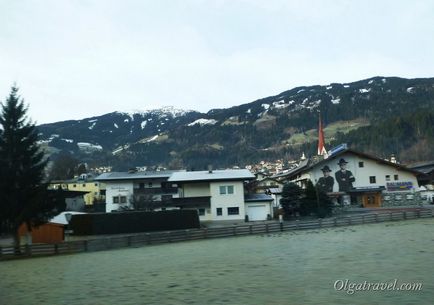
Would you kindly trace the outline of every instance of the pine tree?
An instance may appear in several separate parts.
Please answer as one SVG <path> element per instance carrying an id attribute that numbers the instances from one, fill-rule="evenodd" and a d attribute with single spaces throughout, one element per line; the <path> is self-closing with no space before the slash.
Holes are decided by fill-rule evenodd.
<path id="1" fill-rule="evenodd" d="M 282 198 L 280 199 L 280 203 L 284 211 L 285 217 L 285 218 L 289 218 L 289 216 L 293 215 L 299 209 L 301 200 L 302 192 L 302 190 L 297 184 L 293 183 L 288 183 L 283 186 L 282 193 Z"/>
<path id="2" fill-rule="evenodd" d="M 14 234 L 14 238 L 16 251 L 19 251 L 19 242 L 18 229 L 21 224 L 26 224 L 30 231 L 33 224 L 38 224 L 55 205 L 55 200 L 48 200 L 47 188 L 47 184 L 43 182 L 44 178 L 44 170 L 47 163 L 43 153 L 39 148 L 37 142 L 37 132 L 33 123 L 29 121 L 26 114 L 27 108 L 18 94 L 18 88 L 13 85 L 10 94 L 5 103 L 1 103 L 0 122 L 0 193 L 2 197 L 0 200 L 0 209 L 1 221 L 4 227 L 8 227 Z"/>

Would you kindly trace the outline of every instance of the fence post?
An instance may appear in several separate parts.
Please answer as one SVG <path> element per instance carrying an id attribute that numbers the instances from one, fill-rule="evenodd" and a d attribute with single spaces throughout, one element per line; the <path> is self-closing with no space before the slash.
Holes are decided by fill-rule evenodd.
<path id="1" fill-rule="evenodd" d="M 208 228 L 204 228 L 203 233 L 204 231 L 204 238 L 206 239 L 208 236 Z"/>
<path id="2" fill-rule="evenodd" d="M 284 227 L 283 226 L 283 222 L 280 222 L 280 231 L 283 232 Z"/>
<path id="3" fill-rule="evenodd" d="M 365 215 L 362 215 L 362 224 L 366 223 L 365 222 Z"/>
<path id="4" fill-rule="evenodd" d="M 319 229 L 320 228 L 322 228 L 322 221 L 320 217 L 318 220 Z"/>
<path id="5" fill-rule="evenodd" d="M 406 211 L 403 211 L 403 218 L 404 220 L 407 219 L 407 215 Z"/>
<path id="6" fill-rule="evenodd" d="M 296 223 L 296 229 L 299 229 L 299 221 L 297 218 Z"/>
<path id="7" fill-rule="evenodd" d="M 252 234 L 253 234 L 252 227 L 251 223 L 249 226 L 249 233 Z"/>
<path id="8" fill-rule="evenodd" d="M 266 231 L 267 235 L 269 233 L 269 229 L 268 222 L 265 226 Z"/>
<path id="9" fill-rule="evenodd" d="M 27 243 L 25 246 L 25 251 L 26 255 L 30 256 L 32 255 L 31 246 L 30 247 Z"/>
<path id="10" fill-rule="evenodd" d="M 151 244 L 151 237 L 150 233 L 146 233 L 146 235 L 147 239 L 146 237 L 147 241 L 146 240 L 147 244 Z"/>
<path id="11" fill-rule="evenodd" d="M 132 237 L 130 234 L 127 238 L 127 246 L 130 247 L 131 247 L 131 241 Z"/>
<path id="12" fill-rule="evenodd" d="M 190 238 L 189 230 L 187 229 L 185 230 L 186 240 L 189 240 Z"/>
<path id="13" fill-rule="evenodd" d="M 390 221 L 392 221 L 393 220 L 392 211 L 390 211 L 389 214 Z"/>
<path id="14" fill-rule="evenodd" d="M 336 217 L 332 218 L 334 219 L 334 225 L 336 228 L 337 224 L 337 218 Z"/>
<path id="15" fill-rule="evenodd" d="M 351 216 L 348 216 L 348 225 L 351 225 L 352 223 Z"/>
<path id="16" fill-rule="evenodd" d="M 1 260 L 3 253 L 1 245 L 0 248 L 0 260 Z"/>
<path id="17" fill-rule="evenodd" d="M 417 210 L 417 216 L 419 219 L 421 215 L 420 214 L 420 210 Z"/>
<path id="18" fill-rule="evenodd" d="M 236 236 L 236 225 L 233 225 L 233 235 Z"/>
<path id="19" fill-rule="evenodd" d="M 88 240 L 84 240 L 83 243 L 83 247 L 85 252 L 89 251 L 88 250 Z"/>
<path id="20" fill-rule="evenodd" d="M 375 221 L 378 222 L 378 213 L 373 214 L 375 215 Z"/>
<path id="21" fill-rule="evenodd" d="M 58 254 L 58 244 L 54 244 L 54 254 Z"/>

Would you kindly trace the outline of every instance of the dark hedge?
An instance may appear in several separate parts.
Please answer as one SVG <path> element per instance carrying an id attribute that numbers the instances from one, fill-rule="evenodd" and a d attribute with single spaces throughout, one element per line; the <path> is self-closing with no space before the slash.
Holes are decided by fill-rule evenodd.
<path id="1" fill-rule="evenodd" d="M 131 233 L 154 231 L 174 230 L 196 228 L 200 227 L 199 217 L 196 210 L 172 210 L 170 211 L 148 212 L 137 211 L 131 212 L 122 212 L 102 213 L 73 215 L 71 221 L 70 225 L 74 235 L 89 235 L 108 234 Z"/>

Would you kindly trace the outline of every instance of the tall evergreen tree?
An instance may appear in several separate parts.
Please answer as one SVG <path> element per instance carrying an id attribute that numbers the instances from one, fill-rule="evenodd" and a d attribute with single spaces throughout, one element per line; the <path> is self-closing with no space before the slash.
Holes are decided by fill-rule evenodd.
<path id="1" fill-rule="evenodd" d="M 288 183 L 283 186 L 282 193 L 282 198 L 280 199 L 280 203 L 284 211 L 285 217 L 285 218 L 289 218 L 291 215 L 295 214 L 295 212 L 299 210 L 301 202 L 302 192 L 302 190 L 297 184 L 293 183 Z"/>
<path id="2" fill-rule="evenodd" d="M 15 246 L 19 250 L 19 242 L 18 229 L 21 224 L 25 223 L 30 231 L 31 225 L 36 224 L 44 218 L 50 210 L 51 211 L 55 204 L 55 200 L 49 200 L 47 193 L 47 184 L 43 182 L 44 178 L 44 170 L 47 163 L 43 153 L 37 144 L 37 133 L 34 124 L 27 118 L 27 108 L 18 94 L 18 88 L 13 86 L 9 95 L 4 103 L 1 103 L 0 122 L 0 193 L 2 197 L 0 200 L 0 208 L 1 222 L 7 226 L 14 234 Z"/>

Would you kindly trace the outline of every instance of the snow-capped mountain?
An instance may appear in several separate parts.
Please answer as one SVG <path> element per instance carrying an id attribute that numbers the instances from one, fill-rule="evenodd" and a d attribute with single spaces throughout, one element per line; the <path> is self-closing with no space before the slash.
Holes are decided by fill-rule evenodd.
<path id="1" fill-rule="evenodd" d="M 349 83 L 297 87 L 273 96 L 225 109 L 212 109 L 208 113 L 180 110 L 169 107 L 153 110 L 126 113 L 116 112 L 75 121 L 68 121 L 42 125 L 38 126 L 41 140 L 52 147 L 80 152 L 106 151 L 116 158 L 127 155 L 132 165 L 182 163 L 189 166 L 210 164 L 238 165 L 251 160 L 281 158 L 288 155 L 294 155 L 310 149 L 318 122 L 319 110 L 326 127 L 326 141 L 341 138 L 348 131 L 418 112 L 428 113 L 434 110 L 434 78 L 408 79 L 393 77 L 376 77 Z M 374 143 L 373 140 L 361 139 L 360 143 Z M 399 149 L 395 148 L 394 153 L 399 153 Z"/>

